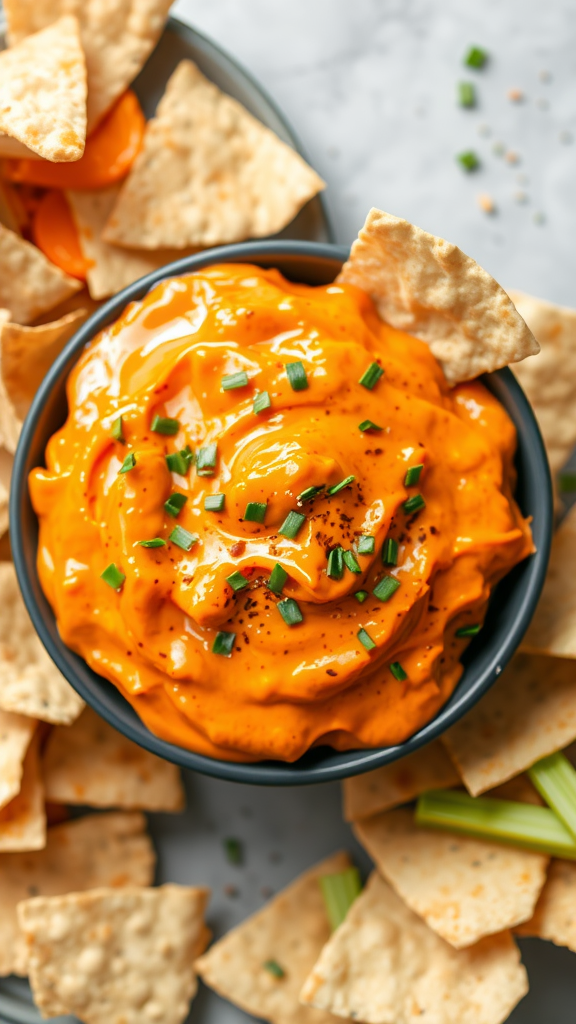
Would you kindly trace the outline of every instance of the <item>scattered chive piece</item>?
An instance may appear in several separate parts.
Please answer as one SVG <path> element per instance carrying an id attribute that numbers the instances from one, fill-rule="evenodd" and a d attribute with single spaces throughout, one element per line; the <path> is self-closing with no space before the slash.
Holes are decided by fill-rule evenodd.
<path id="1" fill-rule="evenodd" d="M 223 510 L 225 505 L 225 493 L 218 493 L 216 494 L 206 496 L 204 500 L 204 510 L 206 511 L 219 512 Z"/>
<path id="2" fill-rule="evenodd" d="M 286 364 L 286 371 L 291 388 L 295 391 L 301 391 L 307 389 L 309 385 L 307 375 L 303 363 L 300 361 Z"/>
<path id="3" fill-rule="evenodd" d="M 334 485 L 328 489 L 327 494 L 331 496 L 336 494 L 351 484 L 355 479 L 355 475 L 351 475 L 342 480 L 339 484 Z"/>
<path id="4" fill-rule="evenodd" d="M 223 843 L 226 856 L 229 863 L 239 865 L 243 863 L 243 848 L 242 843 L 239 839 L 231 837 L 224 839 Z M 220 636 L 235 636 L 231 634 L 217 634 Z"/>
<path id="5" fill-rule="evenodd" d="M 223 391 L 232 390 L 245 387 L 249 384 L 248 374 L 244 371 L 240 371 L 232 374 L 223 376 L 221 380 L 221 386 Z"/>
<path id="6" fill-rule="evenodd" d="M 130 471 L 135 468 L 136 464 L 136 458 L 134 453 L 129 453 L 125 458 L 119 471 L 118 470 L 119 475 L 124 474 Z"/>
<path id="7" fill-rule="evenodd" d="M 239 571 L 236 571 L 226 578 L 226 580 L 235 592 L 240 591 L 249 585 L 249 582 L 243 574 Z"/>
<path id="8" fill-rule="evenodd" d="M 566 859 L 576 860 L 576 841 L 555 813 L 549 808 L 530 804 L 484 797 L 472 797 L 465 793 L 454 790 L 428 792 L 419 797 L 416 809 L 415 820 L 417 824 L 435 827 L 452 832 L 495 841 L 522 848 L 529 849 Z"/>
<path id="9" fill-rule="evenodd" d="M 389 667 L 391 672 L 395 679 L 402 682 L 408 678 L 407 674 L 399 662 L 392 662 Z"/>
<path id="10" fill-rule="evenodd" d="M 236 634 L 231 632 L 219 631 L 216 636 L 212 646 L 212 653 L 229 657 L 232 653 L 236 636 Z"/>
<path id="11" fill-rule="evenodd" d="M 475 46 L 471 46 L 464 59 L 464 65 L 478 69 L 482 68 L 488 59 L 488 52 L 479 47 Z"/>
<path id="12" fill-rule="evenodd" d="M 469 82 L 458 82 L 458 97 L 459 105 L 465 108 L 471 108 L 475 106 L 476 102 L 476 96 L 474 83 Z"/>
<path id="13" fill-rule="evenodd" d="M 475 170 L 480 166 L 480 162 L 476 154 L 472 151 L 466 151 L 459 154 L 456 158 L 464 170 L 471 172 Z"/>
<path id="14" fill-rule="evenodd" d="M 268 583 L 269 589 L 274 593 L 281 594 L 288 578 L 288 574 L 287 572 L 280 563 L 276 563 L 271 573 Z"/>
<path id="15" fill-rule="evenodd" d="M 339 580 L 342 578 L 344 570 L 344 564 L 343 549 L 340 547 L 336 547 L 331 550 L 328 557 L 327 573 L 328 577 L 335 580 Z"/>
<path id="16" fill-rule="evenodd" d="M 388 601 L 390 599 L 400 586 L 400 581 L 393 576 L 385 575 L 379 582 L 373 590 L 372 592 L 375 597 L 384 602 Z"/>
<path id="17" fill-rule="evenodd" d="M 408 515 L 410 515 L 420 511 L 425 508 L 426 502 L 421 494 L 416 494 L 405 501 L 402 506 L 404 512 Z"/>
<path id="18" fill-rule="evenodd" d="M 187 474 L 194 460 L 194 456 L 189 446 L 187 446 L 178 452 L 166 455 L 166 462 L 168 467 L 171 471 L 183 476 Z"/>
<path id="19" fill-rule="evenodd" d="M 319 486 L 312 485 L 299 494 L 297 498 L 298 503 L 303 503 L 311 500 L 316 497 L 319 493 L 325 489 L 325 485 L 317 485 Z"/>
<path id="20" fill-rule="evenodd" d="M 361 604 L 365 602 L 369 595 L 367 591 L 363 590 L 358 590 L 360 591 L 355 592 L 354 596 L 357 600 Z"/>
<path id="21" fill-rule="evenodd" d="M 267 503 L 254 502 L 247 503 L 243 519 L 250 522 L 254 522 L 262 524 L 264 523 L 267 510 Z"/>
<path id="22" fill-rule="evenodd" d="M 115 590 L 120 591 L 126 578 L 126 577 L 118 568 L 114 563 L 110 563 L 101 574 L 100 578 Z"/>
<path id="23" fill-rule="evenodd" d="M 343 923 L 351 906 L 361 891 L 362 887 L 359 873 L 356 867 L 352 866 L 342 872 L 321 876 L 319 880 L 328 918 L 333 932 Z"/>
<path id="24" fill-rule="evenodd" d="M 212 443 L 199 449 L 197 453 L 196 462 L 197 472 L 199 476 L 208 476 L 214 474 L 217 458 L 217 443 Z"/>
<path id="25" fill-rule="evenodd" d="M 411 467 L 407 470 L 404 481 L 404 485 L 407 487 L 415 486 L 419 481 L 421 473 L 423 469 L 423 464 L 419 464 Z"/>
<path id="26" fill-rule="evenodd" d="M 382 431 L 383 428 L 377 425 L 371 420 L 368 419 L 363 421 L 359 425 L 359 430 L 363 432 L 372 431 Z"/>
<path id="27" fill-rule="evenodd" d="M 481 624 L 471 624 L 473 625 L 463 626 L 456 630 L 455 636 L 459 638 L 463 638 L 472 637 L 476 636 L 479 632 L 481 628 Z"/>
<path id="28" fill-rule="evenodd" d="M 537 790 L 549 806 L 558 816 L 576 841 L 576 771 L 566 756 L 561 752 L 556 752 L 538 761 L 528 770 L 527 774 Z"/>
<path id="29" fill-rule="evenodd" d="M 123 431 L 123 419 L 121 415 L 112 423 L 111 431 L 111 435 L 114 440 L 121 443 L 126 444 L 125 439 Z"/>
<path id="30" fill-rule="evenodd" d="M 358 574 L 362 572 L 362 570 L 353 552 L 349 550 L 345 550 L 343 554 L 343 559 L 346 566 L 351 572 Z"/>
<path id="31" fill-rule="evenodd" d="M 303 621 L 303 616 L 298 604 L 293 598 L 285 598 L 276 605 L 285 623 L 289 626 L 293 626 Z"/>
<path id="32" fill-rule="evenodd" d="M 178 433 L 180 427 L 179 420 L 172 418 L 163 418 L 155 414 L 151 426 L 152 432 L 168 436 L 172 436 Z"/>
<path id="33" fill-rule="evenodd" d="M 361 535 L 358 541 L 357 546 L 358 554 L 363 555 L 373 554 L 375 550 L 375 538 L 371 535 Z"/>
<path id="34" fill-rule="evenodd" d="M 279 963 L 275 960 L 271 959 L 264 962 L 263 964 L 263 968 L 268 971 L 271 975 L 277 979 L 281 979 L 285 977 L 285 972 Z"/>
<path id="35" fill-rule="evenodd" d="M 576 492 L 576 472 L 572 472 L 566 471 L 567 472 L 560 473 L 558 477 L 559 489 L 564 493 L 571 493 Z"/>
<path id="36" fill-rule="evenodd" d="M 138 543 L 141 547 L 152 549 L 161 547 L 166 545 L 166 541 L 160 538 L 153 538 L 149 540 L 138 541 Z"/>
<path id="37" fill-rule="evenodd" d="M 304 514 L 294 511 L 290 511 L 283 523 L 278 531 L 279 534 L 289 539 L 294 539 L 306 521 L 306 517 Z"/>
<path id="38" fill-rule="evenodd" d="M 360 641 L 367 651 L 370 651 L 376 647 L 376 644 L 365 629 L 362 628 L 358 631 L 357 636 L 358 640 Z"/>
<path id="39" fill-rule="evenodd" d="M 398 559 L 398 542 L 394 539 L 389 537 L 385 542 L 382 551 L 382 564 L 396 566 Z"/>
<path id="40" fill-rule="evenodd" d="M 189 551 L 198 540 L 198 538 L 182 527 L 178 525 L 171 531 L 168 540 L 173 543 L 184 551 Z"/>
<path id="41" fill-rule="evenodd" d="M 253 410 L 255 414 L 259 414 L 267 409 L 271 407 L 271 399 L 269 393 L 266 391 L 256 393 L 253 403 Z"/>
<path id="42" fill-rule="evenodd" d="M 373 389 L 381 377 L 384 373 L 384 371 L 377 362 L 372 362 L 359 379 L 359 383 L 368 389 L 373 391 Z"/>
<path id="43" fill-rule="evenodd" d="M 188 500 L 187 496 L 179 492 L 173 492 L 164 504 L 164 509 L 171 517 L 176 518 Z"/>

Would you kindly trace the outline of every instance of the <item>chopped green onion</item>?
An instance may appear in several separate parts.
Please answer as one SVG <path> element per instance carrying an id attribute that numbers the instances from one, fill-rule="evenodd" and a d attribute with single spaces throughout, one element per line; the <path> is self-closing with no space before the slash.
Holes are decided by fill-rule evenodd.
<path id="1" fill-rule="evenodd" d="M 204 510 L 207 511 L 218 512 L 223 511 L 225 504 L 225 493 L 218 493 L 216 494 L 206 496 L 204 500 Z"/>
<path id="2" fill-rule="evenodd" d="M 279 534 L 289 539 L 295 539 L 295 538 L 306 521 L 306 517 L 304 514 L 294 511 L 290 511 L 278 531 Z"/>
<path id="3" fill-rule="evenodd" d="M 362 572 L 362 570 L 353 552 L 349 550 L 345 550 L 343 556 L 344 562 L 347 568 L 352 572 L 358 574 Z"/>
<path id="4" fill-rule="evenodd" d="M 155 414 L 151 426 L 152 432 L 168 436 L 172 436 L 178 433 L 180 427 L 179 420 L 172 418 L 163 418 Z"/>
<path id="5" fill-rule="evenodd" d="M 365 602 L 369 596 L 368 592 L 364 590 L 360 590 L 356 592 L 355 591 L 354 596 L 357 600 L 361 604 Z"/>
<path id="6" fill-rule="evenodd" d="M 121 443 L 126 444 L 125 439 L 123 431 L 123 417 L 119 416 L 112 424 L 111 431 L 111 435 L 114 440 Z"/>
<path id="7" fill-rule="evenodd" d="M 357 868 L 352 866 L 341 872 L 320 876 L 319 880 L 328 917 L 332 930 L 335 931 L 345 919 L 353 903 L 362 890 L 361 879 Z"/>
<path id="8" fill-rule="evenodd" d="M 471 624 L 473 625 L 463 626 L 456 630 L 455 635 L 456 637 L 461 638 L 473 637 L 477 635 L 481 628 L 481 624 Z"/>
<path id="9" fill-rule="evenodd" d="M 285 623 L 289 626 L 293 626 L 303 621 L 303 616 L 298 604 L 293 598 L 285 598 L 276 605 Z"/>
<path id="10" fill-rule="evenodd" d="M 380 365 L 376 362 L 372 362 L 359 379 L 359 383 L 371 391 L 378 382 L 381 377 L 384 373 L 384 371 Z"/>
<path id="11" fill-rule="evenodd" d="M 153 539 L 138 541 L 139 545 L 145 548 L 153 549 L 155 548 L 159 548 L 166 545 L 166 541 L 160 538 L 151 538 Z"/>
<path id="12" fill-rule="evenodd" d="M 327 494 L 331 496 L 335 495 L 351 484 L 356 479 L 354 475 L 350 475 L 337 484 L 332 486 L 328 489 Z"/>
<path id="13" fill-rule="evenodd" d="M 365 629 L 362 628 L 358 631 L 357 636 L 358 640 L 360 641 L 367 651 L 370 651 L 376 647 L 376 644 Z"/>
<path id="14" fill-rule="evenodd" d="M 572 493 L 576 492 L 576 472 L 565 471 L 559 474 L 558 478 L 559 488 L 562 493 Z"/>
<path id="15" fill-rule="evenodd" d="M 389 536 L 386 540 L 382 550 L 382 564 L 396 566 L 398 561 L 398 542 Z"/>
<path id="16" fill-rule="evenodd" d="M 249 381 L 246 371 L 240 371 L 232 374 L 223 376 L 221 380 L 221 386 L 223 391 L 232 390 L 245 387 L 248 385 Z"/>
<path id="17" fill-rule="evenodd" d="M 410 515 L 420 511 L 426 507 L 426 503 L 425 500 L 421 494 L 416 494 L 405 501 L 402 506 L 404 513 Z"/>
<path id="18" fill-rule="evenodd" d="M 312 485 L 307 488 L 297 496 L 298 503 L 303 503 L 311 500 L 314 498 L 325 489 L 325 485 L 317 485 L 319 486 Z"/>
<path id="19" fill-rule="evenodd" d="M 284 587 L 288 579 L 288 574 L 281 564 L 276 563 L 271 573 L 268 583 L 269 589 L 274 593 L 281 594 Z"/>
<path id="20" fill-rule="evenodd" d="M 271 399 L 269 393 L 266 391 L 256 393 L 253 403 L 253 410 L 255 414 L 259 414 L 271 407 Z"/>
<path id="21" fill-rule="evenodd" d="M 475 46 L 471 46 L 464 59 L 464 65 L 478 69 L 482 68 L 488 59 L 488 52 L 479 47 Z"/>
<path id="22" fill-rule="evenodd" d="M 384 602 L 388 601 L 390 599 L 400 586 L 400 581 L 393 576 L 385 575 L 379 582 L 373 590 L 372 592 L 375 597 Z"/>
<path id="23" fill-rule="evenodd" d="M 563 752 L 556 752 L 538 761 L 529 769 L 527 773 L 534 786 L 549 806 L 558 816 L 576 841 L 576 770 Z"/>
<path id="24" fill-rule="evenodd" d="M 232 632 L 219 631 L 216 636 L 212 646 L 212 653 L 228 657 L 231 656 L 235 642 L 236 634 Z"/>
<path id="25" fill-rule="evenodd" d="M 101 574 L 100 578 L 116 591 L 120 591 L 126 578 L 125 574 L 122 573 L 114 563 L 110 563 Z"/>
<path id="26" fill-rule="evenodd" d="M 423 464 L 419 464 L 411 467 L 407 470 L 404 481 L 404 485 L 407 487 L 415 486 L 419 481 L 421 473 L 423 469 Z"/>
<path id="27" fill-rule="evenodd" d="M 119 475 L 124 474 L 130 471 L 135 468 L 136 464 L 136 458 L 134 453 L 129 453 L 125 458 L 119 471 L 118 470 Z"/>
<path id="28" fill-rule="evenodd" d="M 233 588 L 234 592 L 240 591 L 249 585 L 249 582 L 243 574 L 239 571 L 236 571 L 226 578 L 227 583 Z"/>
<path id="29" fill-rule="evenodd" d="M 474 83 L 469 82 L 458 82 L 458 99 L 459 105 L 465 108 L 471 108 L 475 106 L 476 102 L 476 96 Z"/>
<path id="30" fill-rule="evenodd" d="M 307 389 L 309 385 L 306 371 L 302 362 L 298 361 L 292 363 L 286 364 L 286 371 L 291 388 L 295 391 L 301 391 Z"/>
<path id="31" fill-rule="evenodd" d="M 380 432 L 383 428 L 377 425 L 372 421 L 370 419 L 366 419 L 359 424 L 359 430 L 363 432 L 375 431 Z"/>
<path id="32" fill-rule="evenodd" d="M 246 506 L 245 512 L 243 517 L 245 521 L 254 522 L 262 524 L 264 523 L 267 510 L 267 503 L 257 502 L 249 502 Z"/>
<path id="33" fill-rule="evenodd" d="M 198 540 L 198 538 L 182 527 L 178 525 L 171 531 L 168 540 L 173 543 L 184 551 L 189 551 Z"/>
<path id="34" fill-rule="evenodd" d="M 177 517 L 188 500 L 187 496 L 179 492 L 173 492 L 164 504 L 164 508 L 167 514 L 174 518 Z"/>
<path id="35" fill-rule="evenodd" d="M 358 541 L 357 546 L 358 555 L 366 555 L 373 554 L 375 550 L 375 537 L 371 535 L 361 535 Z"/>
<path id="36" fill-rule="evenodd" d="M 239 839 L 231 837 L 224 839 L 223 843 L 226 856 L 229 863 L 236 865 L 242 864 L 244 858 L 243 855 L 243 847 L 242 843 Z M 218 635 L 230 636 L 234 636 L 234 634 L 220 634 Z"/>
<path id="37" fill-rule="evenodd" d="M 285 972 L 284 970 L 277 961 L 272 959 L 273 960 L 268 960 L 263 963 L 263 968 L 268 971 L 271 975 L 277 979 L 281 979 L 285 977 Z"/>
<path id="38" fill-rule="evenodd" d="M 455 157 L 465 171 L 470 172 L 475 170 L 480 166 L 480 162 L 476 154 L 472 151 L 466 151 Z"/>
<path id="39" fill-rule="evenodd" d="M 330 551 L 328 558 L 327 573 L 328 577 L 335 580 L 339 580 L 342 578 L 344 570 L 344 564 L 343 549 L 338 546 Z"/>
<path id="40" fill-rule="evenodd" d="M 465 793 L 454 790 L 432 790 L 420 796 L 416 809 L 415 822 L 419 824 L 536 851 L 566 859 L 576 860 L 576 841 L 555 813 L 549 808 L 530 804 L 484 797 L 472 797 Z"/>
<path id="41" fill-rule="evenodd" d="M 217 443 L 212 443 L 204 447 L 202 447 L 197 451 L 196 464 L 197 472 L 199 476 L 206 476 L 213 475 L 216 466 L 217 456 Z"/>
<path id="42" fill-rule="evenodd" d="M 395 679 L 401 682 L 408 678 L 407 674 L 399 662 L 392 662 L 389 666 L 391 672 Z"/>
<path id="43" fill-rule="evenodd" d="M 167 454 L 165 458 L 169 470 L 183 476 L 187 474 L 194 460 L 194 455 L 189 446 L 187 446 L 178 452 Z"/>

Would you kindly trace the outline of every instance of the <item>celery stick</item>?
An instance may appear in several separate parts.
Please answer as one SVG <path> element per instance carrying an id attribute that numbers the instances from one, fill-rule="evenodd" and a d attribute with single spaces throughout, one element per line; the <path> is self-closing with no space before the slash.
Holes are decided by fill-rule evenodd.
<path id="1" fill-rule="evenodd" d="M 342 872 L 321 876 L 319 880 L 327 913 L 332 929 L 335 930 L 345 919 L 352 904 L 361 891 L 362 886 L 358 869 L 353 866 Z"/>
<path id="2" fill-rule="evenodd" d="M 576 860 L 576 840 L 553 811 L 548 808 L 525 803 L 482 797 L 472 797 L 461 791 L 450 790 L 425 792 L 418 800 L 415 819 L 418 824 L 423 825 L 545 853 L 567 859 Z"/>
<path id="3" fill-rule="evenodd" d="M 559 817 L 572 835 L 576 840 L 576 771 L 566 756 L 560 752 L 556 752 L 542 759 L 533 765 L 527 773 L 535 787 L 546 802 Z"/>

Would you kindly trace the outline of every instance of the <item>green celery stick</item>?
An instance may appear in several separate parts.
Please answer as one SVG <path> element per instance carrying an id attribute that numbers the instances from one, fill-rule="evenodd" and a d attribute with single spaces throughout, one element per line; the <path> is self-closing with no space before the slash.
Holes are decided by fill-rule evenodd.
<path id="1" fill-rule="evenodd" d="M 345 919 L 352 904 L 361 891 L 362 887 L 359 873 L 357 868 L 353 866 L 342 872 L 321 876 L 319 880 L 326 909 L 332 930 L 336 929 Z"/>
<path id="2" fill-rule="evenodd" d="M 550 755 L 536 762 L 527 772 L 533 784 L 545 801 L 561 820 L 576 841 L 576 771 L 566 756 L 561 751 Z"/>

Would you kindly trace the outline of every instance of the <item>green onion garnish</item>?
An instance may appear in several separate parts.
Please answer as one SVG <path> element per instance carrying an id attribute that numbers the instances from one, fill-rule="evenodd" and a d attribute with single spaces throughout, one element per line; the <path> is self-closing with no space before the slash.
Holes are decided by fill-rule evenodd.
<path id="1" fill-rule="evenodd" d="M 396 566 L 398 561 L 398 543 L 395 539 L 388 537 L 382 549 L 382 564 Z"/>
<path id="2" fill-rule="evenodd" d="M 375 538 L 371 535 L 361 535 L 357 543 L 357 550 L 359 555 L 366 555 L 373 554 L 375 550 Z"/>
<path id="3" fill-rule="evenodd" d="M 375 597 L 384 602 L 388 601 L 390 599 L 400 586 L 400 581 L 393 576 L 385 575 L 379 582 L 373 590 L 372 592 Z"/>
<path id="4" fill-rule="evenodd" d="M 380 432 L 383 428 L 377 425 L 371 420 L 368 419 L 363 421 L 359 424 L 359 430 L 363 432 L 367 432 L 372 431 Z"/>
<path id="5" fill-rule="evenodd" d="M 564 493 L 571 493 L 576 492 L 576 472 L 565 471 L 559 474 L 558 481 L 560 491 Z"/>
<path id="6" fill-rule="evenodd" d="M 171 517 L 176 518 L 188 500 L 187 496 L 179 492 L 173 492 L 164 504 L 164 509 Z"/>
<path id="7" fill-rule="evenodd" d="M 392 662 L 389 666 L 391 672 L 395 679 L 402 682 L 408 678 L 407 674 L 399 662 Z"/>
<path id="8" fill-rule="evenodd" d="M 125 458 L 119 471 L 118 470 L 119 475 L 124 474 L 130 471 L 135 468 L 136 464 L 136 458 L 134 453 L 129 453 Z"/>
<path id="9" fill-rule="evenodd" d="M 236 571 L 226 578 L 227 583 L 233 588 L 234 592 L 240 591 L 249 585 L 249 582 L 243 574 L 239 571 Z"/>
<path id="10" fill-rule="evenodd" d="M 476 100 L 475 87 L 473 83 L 467 82 L 458 82 L 458 99 L 459 105 L 465 108 L 471 108 L 475 106 Z"/>
<path id="11" fill-rule="evenodd" d="M 488 52 L 479 47 L 475 46 L 471 46 L 464 59 L 464 65 L 478 69 L 482 68 L 488 59 Z"/>
<path id="12" fill-rule="evenodd" d="M 293 598 L 285 598 L 276 605 L 285 623 L 289 626 L 293 626 L 303 621 L 303 616 L 298 604 Z"/>
<path id="13" fill-rule="evenodd" d="M 189 446 L 187 446 L 178 452 L 167 454 L 165 458 L 169 470 L 183 476 L 187 474 L 194 460 L 194 455 Z"/>
<path id="14" fill-rule="evenodd" d="M 352 866 L 342 872 L 321 876 L 319 880 L 328 917 L 332 930 L 336 930 L 345 919 L 351 906 L 361 891 L 362 887 L 359 873 L 356 867 Z"/>
<path id="15" fill-rule="evenodd" d="M 404 481 L 404 485 L 407 487 L 415 486 L 419 481 L 421 473 L 423 469 L 423 464 L 419 464 L 411 467 L 407 470 Z"/>
<path id="16" fill-rule="evenodd" d="M 213 475 L 216 466 L 217 456 L 217 443 L 213 443 L 200 448 L 197 453 L 196 460 L 196 465 L 198 476 L 206 476 Z"/>
<path id="17" fill-rule="evenodd" d="M 356 598 L 359 603 L 364 603 L 369 595 L 367 591 L 363 590 L 360 590 L 354 593 L 354 597 Z"/>
<path id="18" fill-rule="evenodd" d="M 123 417 L 119 416 L 112 424 L 111 431 L 111 435 L 114 440 L 121 443 L 126 444 L 125 439 L 123 431 Z"/>
<path id="19" fill-rule="evenodd" d="M 336 547 L 331 550 L 328 557 L 327 573 L 328 577 L 335 580 L 339 580 L 342 578 L 344 570 L 344 564 L 343 549 L 340 547 Z"/>
<path id="20" fill-rule="evenodd" d="M 269 589 L 274 593 L 281 594 L 288 578 L 288 574 L 281 564 L 276 563 L 271 573 L 268 583 Z"/>
<path id="21" fill-rule="evenodd" d="M 302 362 L 300 361 L 286 364 L 286 371 L 291 388 L 295 391 L 301 391 L 307 389 L 309 385 L 306 371 Z"/>
<path id="22" fill-rule="evenodd" d="M 172 418 L 165 418 L 155 415 L 152 422 L 151 427 L 152 432 L 168 436 L 172 436 L 178 433 L 180 427 L 179 420 Z"/>
<path id="23" fill-rule="evenodd" d="M 456 630 L 455 635 L 456 637 L 461 638 L 473 637 L 477 635 L 481 628 L 481 624 L 471 624 L 473 625 L 463 626 Z"/>
<path id="24" fill-rule="evenodd" d="M 343 556 L 344 562 L 347 568 L 352 572 L 358 574 L 362 572 L 362 570 L 353 552 L 349 550 L 345 550 Z"/>
<path id="25" fill-rule="evenodd" d="M 114 563 L 110 563 L 101 574 L 100 578 L 116 591 L 120 591 L 126 578 L 125 574 L 122 573 Z"/>
<path id="26" fill-rule="evenodd" d="M 359 383 L 371 391 L 384 373 L 384 371 L 377 362 L 372 362 L 359 379 Z"/>
<path id="27" fill-rule="evenodd" d="M 232 653 L 236 636 L 234 632 L 219 631 L 216 636 L 212 646 L 212 653 L 229 657 Z"/>
<path id="28" fill-rule="evenodd" d="M 376 644 L 365 629 L 362 628 L 358 631 L 357 636 L 358 640 L 360 641 L 367 651 L 370 651 L 376 647 Z"/>
<path id="29" fill-rule="evenodd" d="M 415 822 L 420 825 L 430 826 L 457 833 L 498 842 L 547 854 L 576 861 L 576 841 L 556 814 L 549 808 L 530 804 L 484 797 L 472 797 L 465 793 L 454 790 L 433 790 L 420 796 L 416 808 Z"/>
<path id="30" fill-rule="evenodd" d="M 237 865 L 242 864 L 244 858 L 243 855 L 243 846 L 241 840 L 231 837 L 224 839 L 223 843 L 226 856 L 229 863 Z M 220 634 L 218 635 L 233 636 L 235 634 Z"/>
<path id="31" fill-rule="evenodd" d="M 472 151 L 465 151 L 457 156 L 456 159 L 467 173 L 475 170 L 480 166 L 480 162 L 476 154 Z"/>
<path id="32" fill-rule="evenodd" d="M 405 501 L 402 506 L 404 513 L 410 515 L 420 511 L 425 508 L 426 502 L 421 494 L 416 494 Z"/>
<path id="33" fill-rule="evenodd" d="M 245 387 L 249 384 L 248 374 L 244 371 L 240 371 L 232 374 L 223 376 L 221 380 L 221 386 L 223 391 L 232 390 Z"/>
<path id="34" fill-rule="evenodd" d="M 182 527 L 178 525 L 171 531 L 168 540 L 173 543 L 184 551 L 189 551 L 198 540 L 198 538 Z"/>
<path id="35" fill-rule="evenodd" d="M 352 483 L 355 479 L 355 475 L 350 475 L 337 484 L 334 485 L 328 489 L 327 494 L 331 496 L 337 494 Z"/>
<path id="36" fill-rule="evenodd" d="M 294 539 L 306 521 L 306 517 L 304 514 L 294 511 L 290 511 L 278 531 L 279 534 L 289 539 Z"/>
<path id="37" fill-rule="evenodd" d="M 225 493 L 218 493 L 216 494 L 206 496 L 204 500 L 204 510 L 206 511 L 219 512 L 223 510 L 225 505 Z"/>
<path id="38" fill-rule="evenodd" d="M 316 486 L 312 485 L 307 488 L 297 496 L 298 503 L 303 503 L 311 500 L 314 498 L 325 489 L 325 485 L 320 485 Z"/>
<path id="39" fill-rule="evenodd" d="M 285 972 L 284 970 L 277 961 L 272 959 L 273 960 L 268 960 L 263 963 L 263 968 L 268 971 L 271 975 L 277 979 L 281 979 L 285 977 Z"/>
<path id="40" fill-rule="evenodd" d="M 576 771 L 566 756 L 561 752 L 556 752 L 538 761 L 528 770 L 527 774 L 537 790 L 549 806 L 558 816 L 576 841 Z"/>
<path id="41" fill-rule="evenodd" d="M 271 407 L 271 399 L 269 393 L 266 391 L 256 393 L 253 403 L 253 410 L 255 414 L 259 414 Z"/>
<path id="42" fill-rule="evenodd" d="M 161 547 L 166 545 L 166 541 L 160 538 L 151 538 L 153 539 L 137 541 L 141 547 L 152 549 Z"/>
<path id="43" fill-rule="evenodd" d="M 249 502 L 246 506 L 245 512 L 243 517 L 245 521 L 254 522 L 262 524 L 264 523 L 267 510 L 267 503 L 257 502 Z"/>

